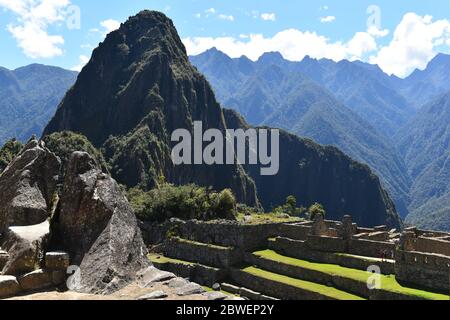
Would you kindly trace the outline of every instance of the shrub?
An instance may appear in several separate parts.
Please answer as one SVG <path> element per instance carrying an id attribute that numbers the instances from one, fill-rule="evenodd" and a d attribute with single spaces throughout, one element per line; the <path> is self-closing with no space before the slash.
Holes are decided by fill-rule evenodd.
<path id="1" fill-rule="evenodd" d="M 297 201 L 296 197 L 291 195 L 287 197 L 285 205 L 278 207 L 274 209 L 274 213 L 282 214 L 286 214 L 292 217 L 299 217 L 305 213 L 306 209 L 302 207 L 297 207 Z"/>
<path id="2" fill-rule="evenodd" d="M 104 172 L 108 172 L 107 164 L 99 150 L 96 149 L 87 138 L 83 135 L 67 131 L 62 132 L 58 132 L 44 137 L 43 140 L 45 143 L 47 148 L 61 158 L 62 164 L 64 169 L 69 159 L 71 154 L 76 151 L 80 151 L 89 153 L 93 158 L 97 164 Z"/>
<path id="3" fill-rule="evenodd" d="M 19 141 L 15 139 L 10 139 L 12 140 L 7 141 L 4 145 L 0 150 L 0 174 L 4 171 L 11 161 L 19 154 L 23 147 L 23 144 Z"/>
<path id="4" fill-rule="evenodd" d="M 325 219 L 326 213 L 326 212 L 323 206 L 324 205 L 322 205 L 318 203 L 314 203 L 308 210 L 310 220 L 315 220 L 315 219 L 317 215 L 322 215 Z"/>
<path id="5" fill-rule="evenodd" d="M 178 218 L 184 220 L 196 219 L 201 220 L 226 219 L 235 220 L 236 212 L 236 201 L 234 195 L 228 189 L 218 193 L 206 188 L 199 187 L 193 184 L 181 186 L 175 186 L 171 184 L 165 183 L 147 193 L 138 188 L 133 188 L 128 191 L 128 198 L 138 218 L 145 221 L 157 221 L 161 222 L 171 218 Z"/>

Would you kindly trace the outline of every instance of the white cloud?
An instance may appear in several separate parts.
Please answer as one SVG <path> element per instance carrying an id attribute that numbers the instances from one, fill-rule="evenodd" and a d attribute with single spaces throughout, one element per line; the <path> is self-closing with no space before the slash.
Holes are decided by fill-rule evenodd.
<path id="1" fill-rule="evenodd" d="M 48 31 L 49 26 L 59 23 L 65 20 L 67 14 L 67 10 L 71 4 L 69 0 L 0 0 L 0 6 L 16 15 L 16 22 L 8 24 L 7 29 L 13 36 L 16 40 L 18 45 L 27 56 L 31 58 L 50 58 L 62 55 L 63 51 L 64 39 L 62 35 L 50 35 Z"/>
<path id="2" fill-rule="evenodd" d="M 109 19 L 100 22 L 101 27 L 103 27 L 105 35 L 110 33 L 111 32 L 116 30 L 119 29 L 119 28 L 121 24 L 120 22 L 113 19 Z"/>
<path id="3" fill-rule="evenodd" d="M 432 16 L 420 16 L 412 12 L 406 14 L 395 30 L 392 41 L 386 46 L 381 48 L 378 53 L 370 58 L 370 62 L 378 64 L 385 72 L 402 77 L 406 76 L 415 69 L 424 69 L 428 63 L 436 54 L 436 46 L 446 42 L 450 45 L 450 21 L 446 20 L 437 20 L 433 22 Z"/>
<path id="4" fill-rule="evenodd" d="M 218 19 L 230 21 L 234 21 L 234 16 L 230 15 L 220 14 L 218 17 L 220 18 Z"/>
<path id="5" fill-rule="evenodd" d="M 205 10 L 205 12 L 207 16 L 207 17 L 212 14 L 215 14 L 216 12 L 217 11 L 213 8 L 208 8 L 210 9 Z"/>
<path id="6" fill-rule="evenodd" d="M 320 19 L 321 23 L 330 23 L 335 21 L 336 19 L 336 17 L 334 16 L 327 16 L 325 17 L 321 17 Z"/>
<path id="7" fill-rule="evenodd" d="M 80 72 L 85 65 L 89 62 L 89 57 L 85 55 L 80 55 L 79 58 L 79 64 L 71 68 L 72 71 L 75 71 Z"/>
<path id="8" fill-rule="evenodd" d="M 216 38 L 208 37 L 203 37 L 185 38 L 183 41 L 190 55 L 196 55 L 214 47 L 235 58 L 245 55 L 253 60 L 257 60 L 263 53 L 273 51 L 279 51 L 286 59 L 294 61 L 300 61 L 307 55 L 317 59 L 324 58 L 328 58 L 337 61 L 344 59 L 361 59 L 366 54 L 376 49 L 377 46 L 374 37 L 366 32 L 362 32 L 356 33 L 352 39 L 346 43 L 340 42 L 332 42 L 327 38 L 316 33 L 307 31 L 305 32 L 295 29 L 288 29 L 278 33 L 272 37 L 267 38 L 260 34 L 251 34 L 248 39 L 243 38 L 239 39 L 231 37 L 220 37 Z"/>
<path id="9" fill-rule="evenodd" d="M 371 35 L 377 38 L 379 38 L 384 37 L 388 35 L 390 31 L 387 29 L 381 30 L 379 29 L 375 26 L 370 26 L 367 32 Z"/>
<path id="10" fill-rule="evenodd" d="M 265 21 L 276 21 L 276 14 L 274 13 L 262 13 L 261 15 L 261 19 L 263 19 Z"/>
<path id="11" fill-rule="evenodd" d="M 194 15 L 194 17 L 199 19 L 200 17 L 201 19 L 201 13 L 198 13 Z"/>

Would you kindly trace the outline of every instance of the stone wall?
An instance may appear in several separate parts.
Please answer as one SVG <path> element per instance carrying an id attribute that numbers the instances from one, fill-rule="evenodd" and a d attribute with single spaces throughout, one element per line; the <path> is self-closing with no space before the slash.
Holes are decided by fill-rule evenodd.
<path id="1" fill-rule="evenodd" d="M 398 250 L 396 253 L 396 264 L 395 266 L 397 279 L 406 283 L 415 284 L 428 288 L 436 290 L 436 289 L 440 290 L 444 293 L 450 293 L 450 257 L 442 255 Z"/>
<path id="2" fill-rule="evenodd" d="M 190 241 L 188 240 L 177 238 L 169 238 L 164 244 L 162 248 L 165 255 L 169 256 L 169 257 L 202 264 L 209 266 L 220 268 L 228 268 L 242 260 L 241 252 L 230 247 L 223 247 Z"/>
<path id="3" fill-rule="evenodd" d="M 247 225 L 229 221 L 225 221 L 205 222 L 193 220 L 189 221 L 183 221 L 173 219 L 163 224 L 141 224 L 145 240 L 149 244 L 157 244 L 162 242 L 167 238 L 168 232 L 182 238 L 205 243 L 211 243 L 223 246 L 238 248 L 245 251 L 249 251 L 265 247 L 267 239 L 278 235 L 280 224 Z"/>
<path id="4" fill-rule="evenodd" d="M 340 238 L 327 236 L 315 236 L 309 235 L 307 239 L 307 243 L 308 247 L 312 250 L 328 252 L 346 252 L 347 241 Z"/>
<path id="5" fill-rule="evenodd" d="M 295 240 L 306 240 L 311 230 L 311 225 L 309 224 L 282 224 L 278 227 L 279 233 L 279 235 L 283 235 L 285 237 Z"/>
<path id="6" fill-rule="evenodd" d="M 428 253 L 432 253 L 445 255 L 450 257 L 450 242 L 448 241 L 438 239 L 428 238 L 426 238 L 421 236 L 417 238 L 415 251 L 423 252 Z"/>
<path id="7" fill-rule="evenodd" d="M 387 256 L 386 258 L 394 259 L 395 245 L 396 244 L 389 242 L 375 241 L 371 240 L 359 239 L 352 239 L 349 244 L 348 253 L 355 255 L 371 257 L 380 258 L 382 257 L 382 252 L 386 250 Z"/>

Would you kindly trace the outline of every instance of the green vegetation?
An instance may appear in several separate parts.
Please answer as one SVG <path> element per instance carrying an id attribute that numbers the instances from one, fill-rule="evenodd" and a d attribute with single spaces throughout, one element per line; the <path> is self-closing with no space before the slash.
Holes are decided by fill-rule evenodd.
<path id="1" fill-rule="evenodd" d="M 128 191 L 128 198 L 137 216 L 144 221 L 157 221 L 161 222 L 171 218 L 177 218 L 185 220 L 195 219 L 202 220 L 227 219 L 232 220 L 236 220 L 236 201 L 232 192 L 227 189 L 220 192 L 215 192 L 210 189 L 199 187 L 193 184 L 181 186 L 177 186 L 163 182 L 159 187 L 147 192 L 145 192 L 138 188 L 133 188 Z"/>
<path id="2" fill-rule="evenodd" d="M 99 167 L 101 167 L 103 171 L 107 172 L 108 170 L 106 162 L 103 157 L 99 150 L 94 147 L 84 135 L 79 134 L 67 131 L 59 132 L 48 135 L 43 138 L 47 148 L 58 156 L 59 156 L 61 160 L 64 168 L 67 163 L 69 159 L 71 154 L 76 151 L 80 151 L 89 153 L 94 159 Z"/>
<path id="3" fill-rule="evenodd" d="M 292 217 L 299 217 L 303 215 L 306 211 L 306 208 L 302 207 L 297 207 L 297 200 L 295 196 L 292 195 L 287 197 L 285 205 L 278 207 L 274 209 L 274 213 L 283 213 L 287 214 Z"/>
<path id="4" fill-rule="evenodd" d="M 421 228 L 432 230 L 450 231 L 450 143 L 450 132 L 449 128 L 450 110 L 450 91 L 447 94 L 424 106 L 414 118 L 408 127 L 401 130 L 396 138 L 399 143 L 399 149 L 405 156 L 405 161 L 414 181 L 411 190 L 412 201 L 409 207 L 411 214 L 406 218 L 406 223 L 410 225 L 416 225 Z"/>
<path id="5" fill-rule="evenodd" d="M 239 213 L 237 217 L 238 221 L 243 223 L 255 225 L 261 224 L 278 223 L 284 223 L 299 222 L 303 220 L 297 217 L 292 217 L 286 214 L 273 212 L 274 213 L 254 213 L 247 215 L 242 214 L 244 213 Z"/>
<path id="6" fill-rule="evenodd" d="M 0 174 L 4 171 L 9 164 L 14 158 L 15 156 L 19 154 L 23 147 L 23 144 L 15 139 L 10 139 L 12 140 L 7 141 L 4 146 L 0 149 Z"/>
<path id="7" fill-rule="evenodd" d="M 255 252 L 254 255 L 265 259 L 303 268 L 318 271 L 330 275 L 335 275 L 347 278 L 366 283 L 370 275 L 368 272 L 360 270 L 329 264 L 316 263 L 288 257 L 281 255 L 271 250 L 264 250 L 266 251 Z M 397 282 L 394 275 L 381 275 L 382 290 L 433 300 L 448 300 L 450 296 L 425 291 L 417 289 L 405 287 Z"/>
<path id="8" fill-rule="evenodd" d="M 360 297 L 337 289 L 323 285 L 311 282 L 297 279 L 277 274 L 253 267 L 249 267 L 242 270 L 242 271 L 250 274 L 255 276 L 278 282 L 287 285 L 296 287 L 302 289 L 320 294 L 334 299 L 341 300 L 365 300 Z"/>
<path id="9" fill-rule="evenodd" d="M 25 142 L 29 140 L 32 135 L 41 136 L 43 128 L 54 114 L 57 107 L 67 90 L 72 86 L 76 79 L 78 73 L 55 67 L 36 64 L 32 64 L 15 70 L 9 70 L 0 67 L 0 111 L 0 146 L 12 137 L 16 137 L 20 141 Z"/>
<path id="10" fill-rule="evenodd" d="M 321 204 L 317 203 L 316 203 L 309 207 L 308 211 L 310 220 L 315 220 L 315 217 L 318 215 L 322 215 L 325 219 L 326 213 L 326 212 L 324 208 Z"/>

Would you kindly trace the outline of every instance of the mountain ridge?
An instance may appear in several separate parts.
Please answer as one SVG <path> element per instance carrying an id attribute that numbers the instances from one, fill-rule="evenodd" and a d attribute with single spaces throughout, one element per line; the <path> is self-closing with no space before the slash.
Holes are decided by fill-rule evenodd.
<path id="1" fill-rule="evenodd" d="M 360 165 L 338 152 L 336 156 L 330 151 L 310 142 L 306 145 L 304 140 L 283 134 L 284 153 L 294 151 L 294 156 L 307 159 L 306 168 L 312 168 L 310 177 L 299 175 L 295 158 L 291 158 L 288 165 L 282 164 L 283 176 L 290 179 L 287 188 L 274 193 L 270 183 L 262 180 L 257 186 L 248 173 L 253 169 L 239 166 L 173 166 L 170 157 L 171 142 L 169 136 L 174 129 L 184 128 L 191 132 L 193 121 L 202 121 L 205 128 L 217 128 L 223 132 L 227 127 L 227 119 L 208 82 L 190 63 L 184 47 L 171 21 L 164 14 L 150 11 L 143 11 L 122 24 L 120 28 L 107 36 L 106 40 L 95 50 L 90 61 L 79 75 L 78 80 L 63 100 L 53 118 L 44 131 L 44 135 L 59 131 L 69 130 L 84 134 L 98 147 L 102 148 L 112 169 L 111 173 L 120 182 L 130 187 L 137 186 L 147 189 L 154 187 L 161 175 L 169 182 L 180 184 L 193 182 L 203 186 L 211 186 L 216 189 L 231 188 L 240 200 L 252 206 L 258 202 L 257 192 L 268 196 L 262 201 L 275 205 L 282 204 L 291 190 L 307 190 L 296 185 L 315 186 L 305 193 L 299 194 L 301 201 L 310 203 L 321 198 L 321 184 L 341 187 L 332 194 L 341 199 L 331 198 L 330 192 L 323 196 L 324 203 L 329 204 L 330 215 L 340 217 L 349 210 L 354 211 L 362 225 L 385 222 L 397 228 L 401 224 L 392 202 L 368 168 Z M 289 150 L 290 143 L 295 140 L 296 150 Z M 340 160 L 335 166 L 327 157 Z M 320 174 L 320 179 L 313 180 L 314 173 Z M 359 176 L 354 181 L 352 174 Z M 323 172 L 318 168 L 323 165 Z M 295 181 L 290 177 L 298 177 Z"/>
<path id="2" fill-rule="evenodd" d="M 16 138 L 25 143 L 32 134 L 40 135 L 48 120 L 55 111 L 58 104 L 63 95 L 76 79 L 78 73 L 57 67 L 38 64 L 33 64 L 26 66 L 11 70 L 4 68 L 0 68 L 0 110 L 2 111 L 0 115 L 0 146 L 8 139 Z"/>

